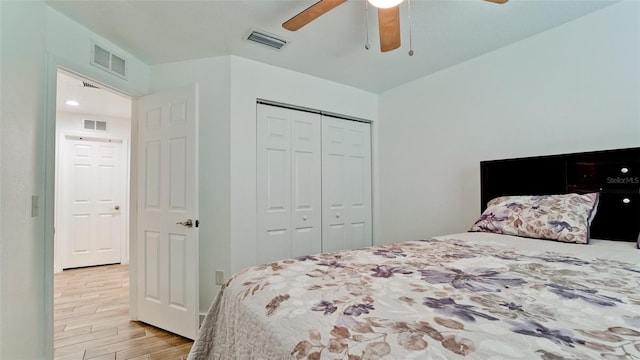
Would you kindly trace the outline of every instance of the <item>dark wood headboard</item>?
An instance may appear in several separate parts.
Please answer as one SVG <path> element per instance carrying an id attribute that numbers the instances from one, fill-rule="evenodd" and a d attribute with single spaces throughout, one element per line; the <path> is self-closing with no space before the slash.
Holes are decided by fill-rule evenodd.
<path id="1" fill-rule="evenodd" d="M 600 192 L 600 203 L 591 227 L 591 237 L 598 239 L 636 241 L 640 235 L 640 148 L 628 148 L 623 149 L 545 156 L 487 161 L 480 162 L 481 174 L 481 206 L 483 211 L 488 201 L 498 196 L 513 195 L 547 195 L 554 194 Z"/>

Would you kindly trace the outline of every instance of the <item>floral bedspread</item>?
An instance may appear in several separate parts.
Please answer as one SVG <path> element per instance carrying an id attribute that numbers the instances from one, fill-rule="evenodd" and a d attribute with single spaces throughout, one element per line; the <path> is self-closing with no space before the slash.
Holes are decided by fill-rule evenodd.
<path id="1" fill-rule="evenodd" d="M 565 359 L 640 359 L 640 265 L 602 259 L 583 258 L 555 253 L 518 251 L 456 240 L 427 240 L 378 246 L 357 250 L 308 256 L 250 268 L 233 276 L 226 284 L 212 305 L 190 354 L 190 359 Z"/>

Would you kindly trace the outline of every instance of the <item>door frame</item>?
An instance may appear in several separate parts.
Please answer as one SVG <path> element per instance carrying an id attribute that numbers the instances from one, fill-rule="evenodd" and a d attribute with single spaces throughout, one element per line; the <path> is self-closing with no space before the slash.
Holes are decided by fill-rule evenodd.
<path id="1" fill-rule="evenodd" d="M 79 132 L 69 131 L 67 132 L 61 132 L 57 138 L 55 155 L 56 159 L 60 159 L 60 151 L 67 137 L 82 137 L 94 139 L 99 139 L 121 141 L 123 146 L 123 153 L 121 155 L 123 162 L 123 174 L 121 175 L 124 179 L 123 200 L 127 204 L 121 212 L 124 224 L 124 231 L 121 238 L 120 245 L 120 260 L 122 265 L 129 264 L 129 251 L 130 231 L 128 231 L 130 226 L 130 194 L 131 189 L 130 174 L 131 151 L 129 137 L 108 137 L 88 135 Z M 61 258 L 63 255 L 64 246 L 59 241 L 55 241 L 55 233 L 54 235 L 54 273 L 58 273 L 63 271 Z M 59 221 L 58 214 L 62 206 L 61 204 L 54 201 L 54 225 Z M 55 183 L 60 184 L 61 171 L 59 163 L 55 163 Z M 60 199 L 60 189 L 58 185 L 55 186 L 55 199 Z"/>
<path id="2" fill-rule="evenodd" d="M 129 303 L 130 320 L 137 320 L 137 307 L 133 299 L 137 298 L 136 236 L 137 224 L 137 189 L 130 184 L 137 184 L 136 160 L 137 156 L 137 97 L 145 94 L 137 92 L 120 79 L 116 79 L 99 69 L 76 63 L 46 51 L 45 83 L 42 95 L 45 109 L 43 116 L 43 129 L 41 133 L 44 149 L 41 155 L 44 165 L 44 185 L 42 197 L 42 214 L 44 225 L 44 236 L 42 240 L 44 263 L 44 290 L 43 305 L 45 317 L 42 328 L 44 344 L 44 358 L 54 358 L 54 321 L 53 317 L 54 289 L 55 194 L 56 172 L 55 152 L 56 148 L 56 115 L 57 71 L 60 69 L 92 81 L 97 84 L 112 91 L 131 97 L 131 122 L 129 162 L 129 245 L 127 250 L 129 255 L 130 298 Z"/>

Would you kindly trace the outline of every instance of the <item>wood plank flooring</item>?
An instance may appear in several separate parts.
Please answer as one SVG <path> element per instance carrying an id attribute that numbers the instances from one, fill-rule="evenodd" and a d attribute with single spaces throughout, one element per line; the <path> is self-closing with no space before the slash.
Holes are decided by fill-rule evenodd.
<path id="1" fill-rule="evenodd" d="M 146 324 L 129 320 L 129 281 L 128 267 L 124 265 L 109 265 L 96 267 L 67 270 L 54 276 L 54 357 L 58 360 L 78 360 L 82 359 L 109 360 L 131 359 L 140 360 L 171 359 L 185 359 L 192 345 L 192 341 Z"/>

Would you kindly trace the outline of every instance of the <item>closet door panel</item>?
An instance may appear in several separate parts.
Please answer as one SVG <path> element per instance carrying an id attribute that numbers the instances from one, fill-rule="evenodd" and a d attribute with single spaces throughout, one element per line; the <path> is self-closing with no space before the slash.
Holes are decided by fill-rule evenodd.
<path id="1" fill-rule="evenodd" d="M 323 173 L 323 191 L 325 214 L 332 215 L 327 221 L 332 222 L 342 222 L 345 217 L 347 209 L 346 205 L 347 203 L 346 195 L 347 185 L 346 181 L 348 180 L 346 159 L 344 154 L 333 154 L 325 154 L 323 161 L 324 162 Z"/>
<path id="2" fill-rule="evenodd" d="M 293 207 L 292 222 L 294 230 L 291 246 L 291 256 L 295 257 L 317 253 L 321 251 L 321 161 L 321 132 L 320 115 L 292 110 L 292 116 L 293 178 L 292 201 Z"/>
<path id="3" fill-rule="evenodd" d="M 333 222 L 332 224 L 323 224 L 322 241 L 322 252 L 333 252 L 343 250 L 349 247 L 345 244 L 349 244 L 349 230 L 344 222 Z"/>
<path id="4" fill-rule="evenodd" d="M 306 112 L 259 104 L 257 111 L 257 172 L 258 262 L 263 263 L 281 259 L 317 253 L 321 252 L 321 206 L 321 134 L 320 115 Z"/>
<path id="5" fill-rule="evenodd" d="M 350 180 L 348 188 L 349 200 L 348 204 L 350 217 L 351 231 L 350 237 L 351 243 L 351 248 L 360 248 L 372 245 L 371 206 L 371 157 L 370 134 L 370 124 L 355 122 L 349 122 L 348 140 L 348 155 L 349 157 L 348 176 Z"/>
<path id="6" fill-rule="evenodd" d="M 337 251 L 350 248 L 348 226 L 347 221 L 349 217 L 348 210 L 348 199 L 347 195 L 349 177 L 347 175 L 348 169 L 347 165 L 348 159 L 346 140 L 347 130 L 344 125 L 348 122 L 332 118 L 322 117 L 322 135 L 323 139 L 322 150 L 322 177 L 323 217 L 322 252 L 328 252 Z"/>
<path id="7" fill-rule="evenodd" d="M 289 257 L 292 232 L 291 223 L 291 124 L 291 114 L 284 109 L 259 105 L 257 115 L 257 205 L 258 245 L 258 262 L 263 263 Z"/>
<path id="8" fill-rule="evenodd" d="M 334 251 L 368 246 L 372 244 L 371 229 L 371 166 L 370 143 L 370 125 L 366 123 L 323 117 L 322 121 L 323 133 L 323 165 L 322 169 L 323 187 L 323 232 L 322 237 L 323 251 Z"/>
<path id="9" fill-rule="evenodd" d="M 362 248 L 367 246 L 371 246 L 371 240 L 368 229 L 368 224 L 365 222 L 359 222 L 357 220 L 351 221 L 349 230 L 350 238 L 351 248 L 355 249 Z"/>
<path id="10" fill-rule="evenodd" d="M 290 213 L 290 203 L 289 166 L 288 151 L 277 149 L 266 149 L 266 177 L 265 181 L 266 191 L 266 203 L 264 209 L 267 215 L 266 218 L 267 229 L 283 229 L 288 228 Z"/>

